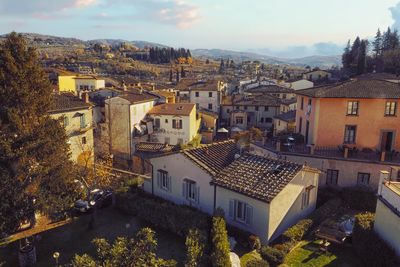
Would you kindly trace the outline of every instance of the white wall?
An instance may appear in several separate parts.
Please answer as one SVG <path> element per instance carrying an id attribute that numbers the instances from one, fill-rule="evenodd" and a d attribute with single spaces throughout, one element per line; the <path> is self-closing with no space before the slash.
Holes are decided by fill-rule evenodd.
<path id="1" fill-rule="evenodd" d="M 218 113 L 219 113 L 221 101 L 221 95 L 220 97 L 221 92 L 215 91 L 199 91 L 191 90 L 190 93 L 190 102 L 195 104 L 204 109 L 209 109 L 207 105 L 212 104 L 212 107 L 211 111 Z M 212 93 L 212 97 L 209 97 L 209 93 Z M 199 95 L 197 98 L 196 95 L 196 91 Z"/>
<path id="2" fill-rule="evenodd" d="M 84 79 L 78 78 L 80 79 L 75 79 L 75 84 L 77 92 L 78 91 L 82 90 L 79 88 L 82 86 L 86 86 L 90 87 L 87 89 L 91 90 L 95 90 L 106 87 L 105 86 L 105 80 L 88 79 Z"/>
<path id="3" fill-rule="evenodd" d="M 211 179 L 211 175 L 199 167 L 185 156 L 179 153 L 167 156 L 151 159 L 151 164 L 153 165 L 154 189 L 154 194 L 177 204 L 191 205 L 208 214 L 213 214 L 214 202 L 214 187 L 210 185 Z M 185 178 L 196 182 L 200 188 L 199 192 L 199 203 L 191 203 L 182 196 L 182 185 Z M 157 187 L 157 171 L 160 169 L 165 170 L 171 178 L 171 182 L 172 190 L 169 192 Z M 145 180 L 144 189 L 147 192 L 152 193 L 151 180 Z"/>

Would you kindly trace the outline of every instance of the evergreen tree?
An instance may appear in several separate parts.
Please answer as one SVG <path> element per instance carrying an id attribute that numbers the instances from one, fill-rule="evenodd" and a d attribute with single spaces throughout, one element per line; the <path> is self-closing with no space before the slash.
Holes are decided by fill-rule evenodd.
<path id="1" fill-rule="evenodd" d="M 211 237 L 212 235 L 212 252 L 211 256 L 212 262 L 212 266 L 217 267 L 231 267 L 230 254 L 230 247 L 227 233 L 225 220 L 221 217 L 213 217 L 212 222 Z"/>
<path id="2" fill-rule="evenodd" d="M 223 59 L 221 59 L 219 70 L 219 73 L 223 73 L 225 69 L 225 64 Z"/>
<path id="3" fill-rule="evenodd" d="M 386 32 L 384 32 L 382 39 L 382 51 L 386 51 L 390 49 L 391 43 L 392 33 L 390 28 L 389 26 Z"/>
<path id="4" fill-rule="evenodd" d="M 171 68 L 170 70 L 169 81 L 172 82 L 173 80 L 173 72 Z"/>
<path id="5" fill-rule="evenodd" d="M 342 62 L 343 66 L 345 69 L 349 69 L 352 62 L 351 45 L 349 40 L 342 56 Z"/>
<path id="6" fill-rule="evenodd" d="M 176 72 L 176 83 L 179 83 L 180 79 L 179 75 L 179 71 L 177 69 Z"/>
<path id="7" fill-rule="evenodd" d="M 205 236 L 197 229 L 190 229 L 188 234 L 186 238 L 185 244 L 187 249 L 185 267 L 193 267 L 200 266 L 201 262 L 201 260 L 204 250 Z"/>
<path id="8" fill-rule="evenodd" d="M 2 186 L 0 190 L 11 190 L 0 194 L 0 217 L 4 219 L 0 226 L 0 234 L 9 233 L 21 219 L 29 218 L 34 214 L 34 209 L 38 209 L 49 215 L 59 214 L 71 206 L 76 198 L 76 186 L 74 182 L 74 167 L 69 158 L 69 148 L 65 131 L 60 122 L 50 118 L 47 112 L 52 107 L 52 89 L 46 74 L 38 63 L 37 52 L 32 48 L 28 48 L 22 36 L 12 32 L 0 46 L 0 161 Z M 10 209 L 8 203 L 15 203 L 15 208 Z"/>
<path id="9" fill-rule="evenodd" d="M 373 50 L 375 54 L 375 57 L 377 57 L 381 55 L 382 49 L 382 35 L 380 30 L 379 28 L 376 34 L 375 38 L 373 42 Z"/>
<path id="10" fill-rule="evenodd" d="M 362 40 L 360 44 L 357 60 L 357 74 L 362 74 L 366 72 L 367 53 L 368 45 L 368 41 L 366 40 Z"/>
<path id="11" fill-rule="evenodd" d="M 183 66 L 181 66 L 181 76 L 182 78 L 186 77 L 186 74 Z"/>

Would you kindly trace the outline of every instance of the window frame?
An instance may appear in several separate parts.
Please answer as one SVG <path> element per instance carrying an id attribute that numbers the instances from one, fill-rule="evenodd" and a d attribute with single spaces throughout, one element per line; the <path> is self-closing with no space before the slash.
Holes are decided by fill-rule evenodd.
<path id="1" fill-rule="evenodd" d="M 395 117 L 397 114 L 397 101 L 386 101 L 385 106 L 385 116 L 390 117 Z M 392 106 L 393 104 L 394 106 L 394 107 Z M 389 107 L 388 105 L 389 103 Z"/>
<path id="2" fill-rule="evenodd" d="M 343 142 L 345 144 L 356 144 L 357 129 L 357 125 L 345 125 L 344 137 Z M 354 126 L 354 132 L 352 136 L 352 140 L 350 140 L 351 135 L 350 134 L 351 131 L 348 130 L 351 128 L 353 128 Z"/>
<path id="3" fill-rule="evenodd" d="M 339 171 L 340 170 L 334 169 L 327 169 L 326 179 L 326 183 L 325 184 L 329 186 L 333 186 L 332 185 L 336 186 L 338 185 Z M 334 184 L 333 182 L 334 180 Z M 336 175 L 333 175 L 334 174 Z"/>
<path id="4" fill-rule="evenodd" d="M 349 116 L 358 116 L 359 114 L 359 108 L 360 106 L 359 101 L 355 101 L 351 100 L 347 102 L 347 106 L 346 115 Z"/>
<path id="5" fill-rule="evenodd" d="M 157 171 L 159 176 L 159 188 L 166 191 L 170 191 L 170 178 L 167 171 L 161 169 Z"/>
<path id="6" fill-rule="evenodd" d="M 358 172 L 357 175 L 357 185 L 360 185 L 369 186 L 371 174 L 370 173 Z M 365 184 L 365 177 L 367 181 Z"/>
<path id="7" fill-rule="evenodd" d="M 213 92 L 209 92 L 209 98 L 212 98 L 213 96 Z"/>
<path id="8" fill-rule="evenodd" d="M 236 116 L 235 119 L 235 124 L 243 124 L 244 122 L 244 117 L 242 116 Z M 239 118 L 241 122 L 238 122 L 238 120 Z"/>
<path id="9" fill-rule="evenodd" d="M 199 92 L 195 92 L 195 97 L 199 97 Z"/>
<path id="10" fill-rule="evenodd" d="M 175 129 L 181 129 L 183 128 L 183 124 L 182 119 L 173 119 L 172 122 L 172 128 Z"/>

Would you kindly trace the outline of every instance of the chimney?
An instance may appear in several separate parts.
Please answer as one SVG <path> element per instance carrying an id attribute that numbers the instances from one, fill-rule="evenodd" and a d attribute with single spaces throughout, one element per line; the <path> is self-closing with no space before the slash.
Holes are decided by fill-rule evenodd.
<path id="1" fill-rule="evenodd" d="M 87 92 L 83 92 L 82 95 L 82 99 L 85 103 L 89 103 L 89 94 Z"/>

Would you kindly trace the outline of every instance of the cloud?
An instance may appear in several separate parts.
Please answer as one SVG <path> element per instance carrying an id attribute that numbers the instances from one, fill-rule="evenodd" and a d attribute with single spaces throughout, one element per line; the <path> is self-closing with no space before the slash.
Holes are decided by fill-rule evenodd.
<path id="1" fill-rule="evenodd" d="M 400 2 L 395 6 L 388 9 L 391 11 L 392 17 L 394 21 L 393 28 L 394 28 L 400 31 Z"/>
<path id="2" fill-rule="evenodd" d="M 200 13 L 198 7 L 187 4 L 182 1 L 170 1 L 171 5 L 167 8 L 160 9 L 156 14 L 156 18 L 161 22 L 175 25 L 179 28 L 183 29 L 188 28 L 195 22 L 200 18 Z"/>

